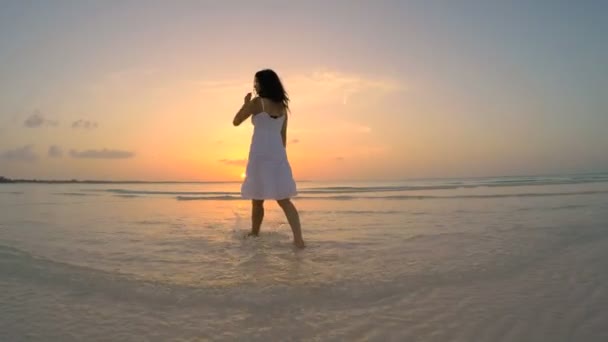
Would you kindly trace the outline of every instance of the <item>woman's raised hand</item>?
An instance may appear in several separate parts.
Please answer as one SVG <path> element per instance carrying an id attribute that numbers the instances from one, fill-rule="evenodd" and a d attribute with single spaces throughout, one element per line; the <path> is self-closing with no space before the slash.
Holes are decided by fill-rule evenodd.
<path id="1" fill-rule="evenodd" d="M 249 94 L 248 92 L 244 98 L 244 103 L 246 103 L 250 102 L 252 97 L 252 93 L 250 91 Z"/>

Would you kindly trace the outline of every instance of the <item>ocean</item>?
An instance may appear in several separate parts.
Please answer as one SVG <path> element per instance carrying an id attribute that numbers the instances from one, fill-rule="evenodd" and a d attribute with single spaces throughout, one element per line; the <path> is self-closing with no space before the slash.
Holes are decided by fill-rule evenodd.
<path id="1" fill-rule="evenodd" d="M 290 229 L 278 205 L 268 200 L 260 238 L 244 238 L 250 228 L 250 203 L 239 198 L 240 183 L 144 183 L 0 184 L 0 341 L 608 341 L 608 174 L 390 181 L 298 182 L 299 195 L 293 200 L 299 210 L 307 249 L 294 249 Z"/>

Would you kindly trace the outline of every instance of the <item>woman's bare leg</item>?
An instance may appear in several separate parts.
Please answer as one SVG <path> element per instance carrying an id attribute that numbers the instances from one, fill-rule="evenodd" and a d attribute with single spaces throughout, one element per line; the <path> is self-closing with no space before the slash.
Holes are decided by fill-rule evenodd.
<path id="1" fill-rule="evenodd" d="M 304 248 L 305 246 L 304 241 L 302 235 L 300 221 L 298 212 L 296 208 L 289 198 L 277 201 L 280 206 L 283 210 L 291 227 L 293 233 L 294 239 L 294 244 L 299 248 Z"/>
<path id="2" fill-rule="evenodd" d="M 252 200 L 252 229 L 249 235 L 258 236 L 259 234 L 264 215 L 264 208 L 263 206 L 264 200 Z"/>

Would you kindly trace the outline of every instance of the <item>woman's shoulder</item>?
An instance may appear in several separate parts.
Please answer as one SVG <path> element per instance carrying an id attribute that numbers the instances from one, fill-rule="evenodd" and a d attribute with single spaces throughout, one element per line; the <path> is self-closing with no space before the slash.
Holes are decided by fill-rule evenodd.
<path id="1" fill-rule="evenodd" d="M 256 114 L 262 111 L 262 101 L 261 97 L 256 97 L 250 100 L 250 107 L 253 113 Z"/>

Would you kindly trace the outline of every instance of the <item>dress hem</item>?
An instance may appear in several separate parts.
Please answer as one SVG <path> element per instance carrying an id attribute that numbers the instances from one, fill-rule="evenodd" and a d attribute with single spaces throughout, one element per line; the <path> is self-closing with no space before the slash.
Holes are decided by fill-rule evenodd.
<path id="1" fill-rule="evenodd" d="M 259 196 L 261 197 L 255 196 L 246 196 L 241 194 L 241 198 L 243 199 L 252 200 L 277 200 L 290 199 L 297 196 L 297 193 L 293 194 L 290 194 L 286 196 L 276 197 L 278 196 Z"/>

